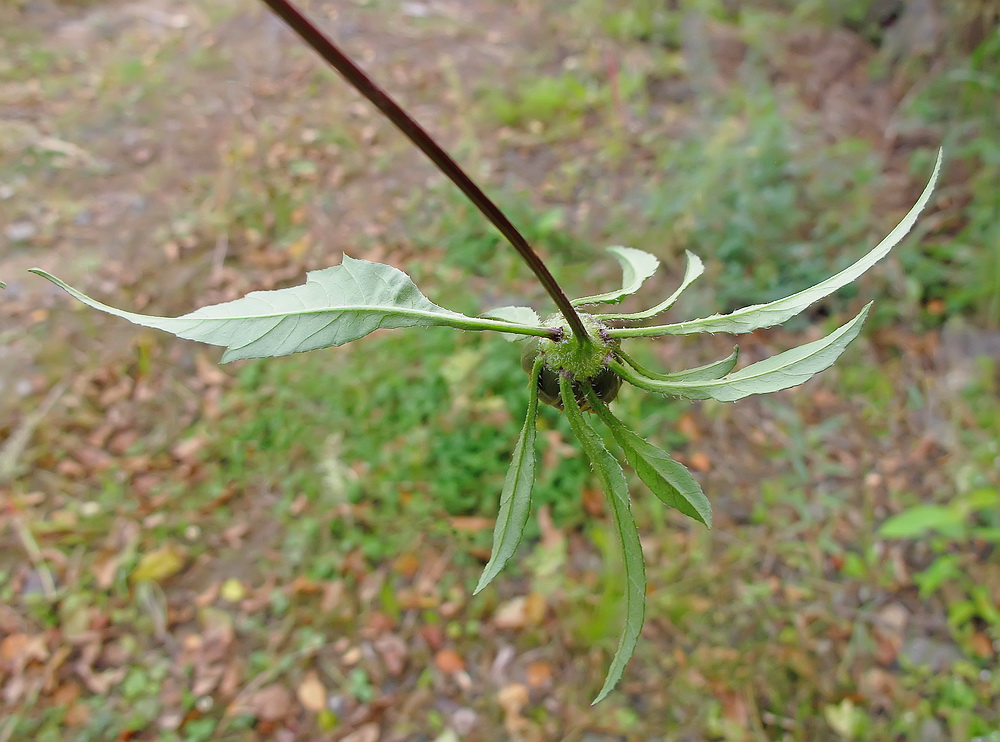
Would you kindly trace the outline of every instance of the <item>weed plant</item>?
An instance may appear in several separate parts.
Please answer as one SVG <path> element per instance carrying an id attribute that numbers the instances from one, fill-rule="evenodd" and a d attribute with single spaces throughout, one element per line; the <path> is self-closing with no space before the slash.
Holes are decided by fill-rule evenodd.
<path id="1" fill-rule="evenodd" d="M 404 272 L 391 266 L 343 256 L 342 264 L 309 273 L 304 285 L 272 291 L 257 291 L 235 301 L 207 306 L 177 318 L 148 316 L 118 309 L 95 300 L 40 269 L 34 270 L 86 305 L 139 325 L 225 348 L 222 362 L 278 356 L 348 344 L 380 329 L 443 328 L 499 333 L 516 343 L 528 381 L 527 410 L 502 487 L 492 553 L 475 591 L 484 590 L 513 556 L 524 534 L 539 475 L 536 459 L 538 410 L 543 403 L 561 410 L 604 491 L 619 540 L 624 569 L 625 622 L 617 650 L 595 703 L 607 696 L 619 681 L 636 647 L 645 617 L 645 563 L 620 459 L 626 462 L 658 500 L 710 528 L 713 521 L 710 504 L 695 476 L 663 450 L 629 429 L 610 409 L 623 384 L 666 396 L 727 402 L 797 386 L 832 365 L 858 335 L 870 309 L 870 302 L 850 321 L 814 341 L 736 370 L 740 351 L 695 369 L 647 369 L 624 344 L 643 338 L 704 333 L 742 334 L 783 323 L 854 281 L 886 255 L 907 234 L 930 198 L 942 164 L 940 151 L 930 179 L 916 203 L 885 239 L 849 266 L 830 277 L 786 296 L 724 313 L 668 324 L 647 324 L 669 310 L 685 290 L 705 272 L 703 261 L 689 251 L 682 283 L 666 298 L 639 312 L 620 312 L 616 306 L 637 292 L 659 267 L 659 260 L 647 252 L 619 245 L 607 248 L 623 272 L 620 288 L 569 300 L 547 266 L 506 216 L 419 126 L 289 3 L 269 0 L 267 4 L 386 115 L 462 190 L 514 247 L 555 303 L 558 311 L 543 318 L 530 306 L 503 306 L 481 316 L 466 315 L 431 303 Z M 496 369 L 494 362 L 473 348 L 454 347 L 415 368 L 424 372 L 419 381 L 405 369 L 389 369 L 346 412 L 342 425 L 345 435 L 361 423 L 385 426 L 391 449 L 417 452 L 412 464 L 434 460 L 442 471 L 458 466 L 467 480 L 470 468 L 488 478 L 492 462 L 504 448 L 499 438 L 483 443 L 483 460 L 448 458 L 447 430 L 438 435 L 425 432 L 436 395 L 414 396 L 411 410 L 405 395 L 395 395 L 396 409 L 385 410 L 380 385 L 427 383 L 441 386 L 437 400 L 453 402 L 465 394 L 471 410 L 482 397 L 460 381 L 472 366 Z M 350 498 L 353 484 L 329 470 L 326 483 L 328 494 Z M 475 510 L 479 503 L 456 491 L 446 494 L 457 511 Z M 288 435 L 287 430 L 254 429 L 250 434 L 265 451 L 271 435 Z M 590 419 L 598 419 L 621 453 L 615 457 Z M 790 207 L 778 190 L 780 211 Z M 300 550 L 324 541 L 290 546 Z"/>

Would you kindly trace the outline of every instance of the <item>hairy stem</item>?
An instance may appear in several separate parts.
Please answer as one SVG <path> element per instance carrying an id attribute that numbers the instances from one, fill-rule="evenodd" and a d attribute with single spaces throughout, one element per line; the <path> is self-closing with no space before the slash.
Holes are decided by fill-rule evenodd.
<path id="1" fill-rule="evenodd" d="M 425 130 L 360 68 L 291 3 L 284 0 L 263 0 L 263 2 L 404 134 L 442 171 L 505 237 L 536 276 L 570 325 L 580 344 L 591 342 L 582 322 L 570 301 L 541 259 L 523 236 L 500 209 Z"/>

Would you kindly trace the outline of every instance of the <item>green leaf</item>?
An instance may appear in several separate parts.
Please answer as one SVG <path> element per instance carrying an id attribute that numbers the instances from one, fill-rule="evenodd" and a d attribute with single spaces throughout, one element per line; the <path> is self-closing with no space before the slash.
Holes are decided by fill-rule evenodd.
<path id="1" fill-rule="evenodd" d="M 536 424 L 538 405 L 538 376 L 542 367 L 542 358 L 537 358 L 530 377 L 529 404 L 525 420 L 514 450 L 501 495 L 499 509 L 494 531 L 491 557 L 484 570 L 474 591 L 476 595 L 487 586 L 502 569 L 515 551 L 522 538 L 523 530 L 529 515 L 536 460 L 535 454 Z"/>
<path id="2" fill-rule="evenodd" d="M 736 365 L 739 354 L 739 346 L 734 346 L 733 352 L 725 358 L 699 367 L 671 373 L 662 373 L 654 372 L 644 367 L 628 355 L 619 349 L 617 354 L 639 373 L 651 379 L 683 381 L 700 381 L 720 379 L 730 372 Z"/>
<path id="3" fill-rule="evenodd" d="M 961 578 L 963 572 L 958 557 L 953 554 L 942 554 L 934 559 L 928 567 L 920 572 L 913 574 L 913 581 L 918 587 L 920 597 L 925 599 L 931 595 L 943 584 Z"/>
<path id="4" fill-rule="evenodd" d="M 6 283 L 2 281 L 0 281 L 0 289 L 5 289 L 6 287 Z"/>
<path id="5" fill-rule="evenodd" d="M 489 311 L 484 314 L 485 317 L 501 320 L 527 326 L 532 326 L 537 327 L 541 325 L 541 319 L 535 310 L 530 307 L 524 306 L 504 306 Z M 511 342 L 515 342 L 524 338 L 518 336 L 504 335 L 505 339 Z"/>
<path id="6" fill-rule="evenodd" d="M 345 254 L 341 265 L 307 273 L 307 284 L 279 290 L 253 292 L 235 301 L 204 307 L 178 318 L 147 316 L 113 308 L 90 298 L 40 269 L 32 269 L 92 308 L 117 316 L 139 325 L 162 330 L 184 338 L 226 347 L 222 362 L 248 358 L 279 356 L 345 344 L 380 329 L 420 326 L 445 326 L 473 330 L 491 330 L 529 335 L 546 336 L 550 330 L 494 320 L 469 317 L 437 306 L 424 297 L 406 274 L 391 266 L 351 258 Z"/>
<path id="7" fill-rule="evenodd" d="M 576 299 L 571 302 L 573 306 L 580 306 L 590 304 L 607 303 L 612 304 L 620 302 L 626 297 L 638 291 L 642 284 L 655 273 L 659 265 L 659 260 L 654 256 L 646 252 L 632 248 L 617 246 L 607 248 L 621 264 L 623 274 L 622 289 L 615 291 Z"/>
<path id="8" fill-rule="evenodd" d="M 666 452 L 643 439 L 614 416 L 606 404 L 597 397 L 592 388 L 587 388 L 587 398 L 592 408 L 607 426 L 623 451 L 629 464 L 654 495 L 668 506 L 673 508 L 711 528 L 712 518 L 711 506 L 700 485 L 690 472 L 681 464 L 671 458 Z"/>
<path id="9" fill-rule="evenodd" d="M 644 619 L 646 582 L 644 561 L 638 531 L 630 510 L 628 486 L 620 466 L 604 445 L 603 440 L 584 418 L 574 393 L 572 382 L 564 376 L 560 376 L 560 391 L 570 425 L 591 462 L 604 489 L 622 545 L 625 578 L 626 616 L 622 635 L 602 688 L 593 703 L 598 703 L 606 697 L 619 681 L 636 647 Z"/>
<path id="10" fill-rule="evenodd" d="M 871 301 L 855 318 L 825 337 L 779 354 L 751 365 L 717 380 L 701 381 L 668 381 L 653 379 L 631 371 L 617 361 L 612 361 L 609 366 L 626 381 L 646 390 L 693 399 L 711 398 L 721 401 L 733 401 L 755 394 L 769 393 L 797 386 L 831 365 L 858 334 L 871 306 Z"/>
<path id="11" fill-rule="evenodd" d="M 669 309 L 692 283 L 704 273 L 704 266 L 700 258 L 689 251 L 686 251 L 687 260 L 685 272 L 680 286 L 664 301 L 649 309 L 634 313 L 624 313 L 620 314 L 610 313 L 598 315 L 604 319 L 635 320 L 648 319 Z"/>
<path id="12" fill-rule="evenodd" d="M 936 532 L 951 538 L 961 538 L 965 531 L 963 517 L 953 508 L 937 505 L 923 505 L 910 508 L 886 520 L 878 530 L 879 536 L 889 539 L 910 539 L 919 538 Z"/>
<path id="13" fill-rule="evenodd" d="M 867 254 L 850 266 L 833 276 L 809 288 L 784 298 L 765 304 L 748 306 L 724 315 L 717 315 L 674 324 L 640 328 L 617 328 L 609 331 L 612 337 L 632 337 L 687 334 L 707 332 L 745 333 L 782 323 L 814 303 L 855 280 L 890 252 L 911 229 L 919 214 L 929 201 L 939 175 L 942 162 L 943 151 L 939 150 L 933 173 L 919 199 L 889 235 Z"/>

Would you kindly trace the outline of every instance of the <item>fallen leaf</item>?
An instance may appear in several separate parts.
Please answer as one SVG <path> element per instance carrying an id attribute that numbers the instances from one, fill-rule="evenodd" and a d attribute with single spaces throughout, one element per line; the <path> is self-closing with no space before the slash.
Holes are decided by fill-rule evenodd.
<path id="1" fill-rule="evenodd" d="M 44 662 L 49 656 L 44 636 L 19 633 L 6 636 L 0 644 L 0 660 L 10 674 L 16 674 L 22 672 L 29 663 L 33 661 Z"/>
<path id="2" fill-rule="evenodd" d="M 231 381 L 230 376 L 220 368 L 218 364 L 210 360 L 206 353 L 198 353 L 195 357 L 196 374 L 200 382 L 206 386 L 221 386 L 225 385 Z"/>
<path id="3" fill-rule="evenodd" d="M 540 593 L 532 593 L 527 596 L 516 597 L 499 605 L 494 615 L 493 622 L 497 628 L 509 630 L 521 629 L 529 625 L 538 625 L 544 617 L 546 609 L 546 600 Z"/>
<path id="4" fill-rule="evenodd" d="M 876 622 L 880 629 L 889 635 L 897 636 L 901 636 L 904 632 L 910 616 L 910 613 L 906 607 L 900 603 L 890 603 L 879 610 L 876 615 Z"/>
<path id="5" fill-rule="evenodd" d="M 604 513 L 605 499 L 602 491 L 595 488 L 585 487 L 582 491 L 581 500 L 582 507 L 586 514 L 592 518 L 600 518 Z"/>
<path id="6" fill-rule="evenodd" d="M 419 632 L 421 636 L 427 644 L 431 650 L 436 651 L 442 647 L 444 640 L 444 634 L 443 630 L 439 624 L 425 624 L 420 627 Z"/>
<path id="7" fill-rule="evenodd" d="M 551 681 L 553 674 L 552 666 L 548 662 L 542 661 L 535 661 L 528 665 L 526 671 L 527 684 L 533 688 L 537 688 L 546 685 Z"/>
<path id="8" fill-rule="evenodd" d="M 152 580 L 157 581 L 165 579 L 175 574 L 181 570 L 184 564 L 184 550 L 176 544 L 167 544 L 167 545 L 144 554 L 130 576 L 132 581 Z"/>
<path id="9" fill-rule="evenodd" d="M 316 713 L 323 711 L 326 707 L 327 692 L 323 684 L 318 675 L 315 671 L 308 671 L 297 689 L 296 693 L 299 701 L 306 710 Z"/>
<path id="10" fill-rule="evenodd" d="M 464 670 L 465 666 L 464 660 L 457 652 L 451 649 L 441 649 L 435 654 L 434 661 L 436 667 L 442 672 L 452 674 Z"/>
<path id="11" fill-rule="evenodd" d="M 394 562 L 394 568 L 396 572 L 407 578 L 412 578 L 417 572 L 421 565 L 421 561 L 419 557 L 411 552 L 400 555 Z"/>
<path id="12" fill-rule="evenodd" d="M 66 709 L 64 719 L 64 723 L 67 727 L 74 728 L 79 728 L 84 726 L 90 722 L 90 711 L 88 707 L 81 703 L 75 702 Z"/>
<path id="13" fill-rule="evenodd" d="M 694 442 L 698 441 L 700 437 L 700 431 L 693 415 L 689 412 L 685 412 L 681 416 L 676 426 L 677 430 L 688 440 Z"/>
<path id="14" fill-rule="evenodd" d="M 474 533 L 493 529 L 495 525 L 496 520 L 483 517 L 465 516 L 458 516 L 450 518 L 450 524 L 455 531 L 461 532 Z"/>
<path id="15" fill-rule="evenodd" d="M 729 691 L 723 693 L 720 699 L 723 717 L 728 721 L 732 723 L 738 728 L 744 729 L 749 728 L 749 715 L 745 696 L 740 693 Z"/>
<path id="16" fill-rule="evenodd" d="M 341 738 L 341 742 L 378 742 L 380 734 L 380 726 L 376 723 L 372 722 L 363 725 L 353 732 Z"/>
<path id="17" fill-rule="evenodd" d="M 527 720 L 523 717 L 521 712 L 528 702 L 529 698 L 529 692 L 526 686 L 518 683 L 512 683 L 501 688 L 497 695 L 497 700 L 504 713 L 504 724 L 508 734 L 515 735 L 526 726 Z"/>
<path id="18" fill-rule="evenodd" d="M 196 435 L 179 442 L 172 447 L 171 453 L 178 461 L 188 463 L 196 463 L 199 459 L 198 455 L 205 446 L 209 442 L 207 436 L 201 435 Z"/>
<path id="19" fill-rule="evenodd" d="M 978 656 L 985 659 L 989 659 L 993 657 L 994 651 L 993 644 L 987 634 L 981 631 L 976 631 L 970 638 L 971 650 Z"/>
<path id="20" fill-rule="evenodd" d="M 320 583 L 304 575 L 298 575 L 293 579 L 288 588 L 290 593 L 294 595 L 316 595 L 322 593 L 324 587 Z"/>
<path id="21" fill-rule="evenodd" d="M 396 677 L 400 676 L 405 668 L 407 653 L 406 643 L 397 634 L 386 633 L 374 640 L 374 648 L 381 657 L 389 675 Z"/>
<path id="22" fill-rule="evenodd" d="M 688 463 L 691 469 L 700 472 L 707 472 L 711 470 L 712 466 L 711 459 L 705 452 L 699 451 L 695 451 L 688 457 Z"/>
<path id="23" fill-rule="evenodd" d="M 253 694 L 246 703 L 246 709 L 250 714 L 263 721 L 279 721 L 287 716 L 292 706 L 292 697 L 288 690 L 280 685 L 274 684 L 260 689 Z"/>

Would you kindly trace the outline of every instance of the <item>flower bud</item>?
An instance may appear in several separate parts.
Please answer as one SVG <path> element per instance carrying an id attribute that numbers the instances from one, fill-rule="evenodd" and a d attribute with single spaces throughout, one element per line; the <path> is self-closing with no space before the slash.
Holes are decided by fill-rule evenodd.
<path id="1" fill-rule="evenodd" d="M 597 397 L 606 403 L 613 401 L 617 396 L 622 384 L 621 378 L 606 365 L 617 348 L 617 343 L 604 339 L 595 331 L 591 353 L 600 355 L 596 363 L 589 363 L 584 367 L 597 370 L 588 376 L 579 379 L 572 368 L 552 367 L 552 354 L 546 353 L 546 347 L 551 346 L 551 341 L 541 342 L 537 339 L 525 340 L 520 363 L 527 374 L 532 372 L 536 358 L 543 356 L 543 365 L 538 376 L 537 389 L 540 402 L 563 410 L 559 380 L 561 373 L 574 377 L 572 386 L 576 400 L 582 410 L 587 411 L 591 409 L 585 390 L 585 383 L 589 382 Z M 577 342 L 568 335 L 562 342 L 567 343 Z"/>

